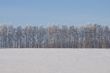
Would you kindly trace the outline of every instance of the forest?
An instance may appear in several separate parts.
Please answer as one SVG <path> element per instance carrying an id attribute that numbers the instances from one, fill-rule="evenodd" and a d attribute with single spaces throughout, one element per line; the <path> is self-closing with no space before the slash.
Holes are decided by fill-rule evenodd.
<path id="1" fill-rule="evenodd" d="M 28 26 L 22 27 L 24 26 L 13 27 L 15 26 L 0 25 L 0 48 L 110 48 L 110 30 L 109 26 L 104 26 L 96 24 L 87 24 L 89 25 L 78 26 L 70 25 L 72 26 L 64 25 L 60 26 L 56 25 L 52 25 L 47 27 L 39 26 Z"/>

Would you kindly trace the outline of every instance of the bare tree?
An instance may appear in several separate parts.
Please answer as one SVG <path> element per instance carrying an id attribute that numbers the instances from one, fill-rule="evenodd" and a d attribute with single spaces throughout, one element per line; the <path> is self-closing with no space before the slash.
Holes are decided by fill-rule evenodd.
<path id="1" fill-rule="evenodd" d="M 3 48 L 110 48 L 110 28 L 106 26 L 103 26 L 95 24 L 91 24 L 89 25 L 77 27 L 73 26 L 68 26 L 64 25 L 60 26 L 52 25 L 54 26 L 45 27 L 39 26 L 41 27 L 36 26 L 32 26 L 20 27 L 22 26 L 17 27 L 2 25 L 0 27 L 0 47 Z"/>

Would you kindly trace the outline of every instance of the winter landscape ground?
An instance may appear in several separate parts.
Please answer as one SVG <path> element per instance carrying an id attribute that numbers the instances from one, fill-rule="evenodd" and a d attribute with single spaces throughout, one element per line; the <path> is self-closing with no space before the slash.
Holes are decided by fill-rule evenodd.
<path id="1" fill-rule="evenodd" d="M 49 48 L 51 49 L 0 49 L 0 73 L 110 73 L 110 50 L 102 49 L 53 49 Z"/>

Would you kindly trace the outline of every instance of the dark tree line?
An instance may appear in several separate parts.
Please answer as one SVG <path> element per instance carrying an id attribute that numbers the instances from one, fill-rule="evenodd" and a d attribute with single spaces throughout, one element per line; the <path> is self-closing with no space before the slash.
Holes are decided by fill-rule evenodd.
<path id="1" fill-rule="evenodd" d="M 40 27 L 36 26 L 29 26 L 23 27 L 19 26 L 19 27 L 8 26 L 2 25 L 4 26 L 0 26 L 0 48 L 110 48 L 110 28 L 107 26 L 103 26 L 95 24 L 91 25 L 89 25 L 77 27 L 73 26 L 65 26 L 67 25 L 57 26 L 55 25 L 47 27 L 39 26 Z"/>

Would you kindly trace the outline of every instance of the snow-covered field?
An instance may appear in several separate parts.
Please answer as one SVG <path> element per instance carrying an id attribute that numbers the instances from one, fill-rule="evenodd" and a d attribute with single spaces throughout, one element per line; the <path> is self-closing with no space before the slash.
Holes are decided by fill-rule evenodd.
<path id="1" fill-rule="evenodd" d="M 110 50 L 102 49 L 70 49 L 0 49 L 0 73 L 110 73 Z"/>

